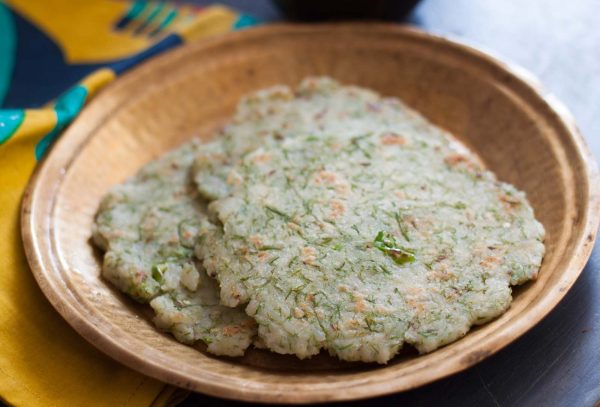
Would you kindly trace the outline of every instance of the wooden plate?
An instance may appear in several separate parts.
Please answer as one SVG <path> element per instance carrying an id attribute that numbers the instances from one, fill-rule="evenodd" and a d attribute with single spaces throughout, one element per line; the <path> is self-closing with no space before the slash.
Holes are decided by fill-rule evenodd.
<path id="1" fill-rule="evenodd" d="M 181 387 L 223 397 L 257 401 L 295 403 L 363 398 L 409 389 L 465 369 L 501 349 L 536 324 L 558 303 L 579 275 L 592 249 L 598 224 L 599 202 L 599 176 L 595 164 L 571 118 L 558 103 L 515 69 L 471 48 L 411 29 L 385 25 L 345 24 L 305 26 L 280 25 L 258 28 L 212 39 L 166 54 L 124 76 L 94 99 L 41 163 L 30 184 L 23 202 L 22 231 L 27 255 L 37 281 L 53 305 L 82 336 L 115 359 L 146 374 Z M 101 196 L 112 186 L 135 173 L 140 166 L 195 135 L 206 137 L 231 114 L 241 94 L 278 83 L 295 84 L 307 75 L 327 74 L 343 82 L 371 87 L 387 95 L 398 96 L 470 145 L 499 177 L 525 190 L 547 232 L 547 252 L 538 281 L 514 290 L 514 301 L 508 312 L 456 342 L 423 357 L 408 351 L 385 366 L 342 363 L 322 354 L 306 362 L 254 349 L 241 359 L 218 358 L 180 344 L 153 328 L 146 310 L 118 293 L 99 277 L 100 259 L 89 243 L 92 220 Z"/>

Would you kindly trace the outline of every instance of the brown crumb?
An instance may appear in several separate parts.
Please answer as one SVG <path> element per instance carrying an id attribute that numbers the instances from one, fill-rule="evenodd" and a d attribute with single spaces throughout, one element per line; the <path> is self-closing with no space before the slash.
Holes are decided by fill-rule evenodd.
<path id="1" fill-rule="evenodd" d="M 406 139 L 402 136 L 398 134 L 389 132 L 390 133 L 385 133 L 381 135 L 381 143 L 384 145 L 405 145 L 406 143 Z"/>

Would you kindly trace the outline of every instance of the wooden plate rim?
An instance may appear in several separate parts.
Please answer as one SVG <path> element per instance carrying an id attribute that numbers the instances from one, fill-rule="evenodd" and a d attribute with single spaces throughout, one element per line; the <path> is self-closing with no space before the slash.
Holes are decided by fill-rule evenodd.
<path id="1" fill-rule="evenodd" d="M 21 216 L 21 231 L 26 255 L 35 278 L 46 297 L 72 327 L 92 344 L 115 359 L 134 369 L 160 380 L 182 387 L 220 397 L 249 401 L 299 403 L 357 399 L 387 394 L 416 387 L 460 371 L 493 354 L 519 337 L 548 314 L 565 295 L 582 271 L 593 247 L 600 218 L 600 178 L 595 160 L 578 130 L 571 114 L 554 96 L 543 91 L 536 79 L 521 68 L 501 61 L 467 45 L 405 26 L 375 23 L 339 23 L 335 24 L 303 25 L 277 24 L 255 28 L 210 39 L 171 51 L 129 72 L 109 86 L 89 104 L 37 167 L 23 196 Z M 449 47 L 475 62 L 484 63 L 488 69 L 500 69 L 526 87 L 531 94 L 527 96 L 543 103 L 547 114 L 554 115 L 558 125 L 563 127 L 576 148 L 578 157 L 584 164 L 587 181 L 587 208 L 581 215 L 584 220 L 581 234 L 575 236 L 576 244 L 560 285 L 553 295 L 547 295 L 527 311 L 528 321 L 512 325 L 510 335 L 498 335 L 485 339 L 485 352 L 471 351 L 467 354 L 455 355 L 440 368 L 432 370 L 427 378 L 408 380 L 389 375 L 381 380 L 351 380 L 343 386 L 338 382 L 332 387 L 299 391 L 297 383 L 292 391 L 286 391 L 284 382 L 276 388 L 250 387 L 242 378 L 237 385 L 218 382 L 223 378 L 207 371 L 205 376 L 191 379 L 173 368 L 139 356 L 97 327 L 77 307 L 77 302 L 68 288 L 52 275 L 55 265 L 48 265 L 44 252 L 51 248 L 51 226 L 43 216 L 51 213 L 55 201 L 40 202 L 39 195 L 42 188 L 58 189 L 62 176 L 52 185 L 45 184 L 45 175 L 59 151 L 70 147 L 76 151 L 66 160 L 59 156 L 63 164 L 62 168 L 67 168 L 76 152 L 85 144 L 94 128 L 102 125 L 102 119 L 118 109 L 122 101 L 109 102 L 112 93 L 125 86 L 139 75 L 183 57 L 192 46 L 197 52 L 241 39 L 247 40 L 276 35 L 302 34 L 329 31 L 363 30 L 384 35 L 394 35 L 434 43 L 442 47 Z"/>

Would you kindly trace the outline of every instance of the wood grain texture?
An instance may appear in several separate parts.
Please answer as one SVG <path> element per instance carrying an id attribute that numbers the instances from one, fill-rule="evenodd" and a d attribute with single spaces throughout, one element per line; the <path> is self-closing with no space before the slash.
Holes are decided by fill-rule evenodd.
<path id="1" fill-rule="evenodd" d="M 271 26 L 225 36 L 172 52 L 124 76 L 90 104 L 52 150 L 37 171 L 23 201 L 22 231 L 28 258 L 40 286 L 58 311 L 88 340 L 118 360 L 145 373 L 178 386 L 224 397 L 248 400 L 292 403 L 363 398 L 412 388 L 466 368 L 491 355 L 533 326 L 555 306 L 575 281 L 590 254 L 598 224 L 599 197 L 597 168 L 567 111 L 522 73 L 472 49 L 413 30 L 389 25 L 357 25 Z M 547 229 L 547 252 L 538 281 L 514 290 L 514 301 L 509 311 L 498 319 L 472 331 L 465 338 L 428 355 L 405 354 L 384 367 L 341 363 L 323 355 L 307 362 L 254 350 L 242 359 L 217 358 L 178 343 L 154 330 L 144 310 L 116 292 L 99 277 L 99 259 L 89 243 L 91 223 L 100 198 L 111 186 L 133 174 L 143 164 L 194 135 L 205 138 L 230 115 L 241 94 L 278 83 L 294 84 L 307 75 L 326 74 L 343 81 L 373 88 L 386 95 L 399 96 L 438 125 L 448 129 L 473 148 L 500 178 L 526 191 L 538 217 Z"/>

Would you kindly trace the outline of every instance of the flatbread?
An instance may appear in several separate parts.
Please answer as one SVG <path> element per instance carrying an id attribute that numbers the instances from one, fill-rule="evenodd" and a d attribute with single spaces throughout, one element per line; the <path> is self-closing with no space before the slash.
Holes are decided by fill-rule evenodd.
<path id="1" fill-rule="evenodd" d="M 201 144 L 195 141 L 171 152 L 143 167 L 136 176 L 113 188 L 103 199 L 96 217 L 93 232 L 93 242 L 105 252 L 102 273 L 104 277 L 128 295 L 143 303 L 149 302 L 156 313 L 154 321 L 159 328 L 174 334 L 177 340 L 190 345 L 200 340 L 207 344 L 208 351 L 219 355 L 240 356 L 250 344 L 256 330 L 254 321 L 239 308 L 224 307 L 219 304 L 218 287 L 215 281 L 207 276 L 205 271 L 194 257 L 193 248 L 206 216 L 206 206 L 200 198 L 190 176 L 192 161 L 201 148 Z"/>
<path id="2" fill-rule="evenodd" d="M 372 92 L 339 85 L 329 79 L 304 81 L 315 85 L 308 94 L 290 91 L 292 107 L 273 112 L 259 99 L 251 109 L 267 111 L 265 121 L 278 124 L 264 136 L 253 136 L 252 123 L 243 121 L 244 131 L 239 134 L 235 123 L 225 131 L 231 147 L 235 140 L 245 139 L 246 146 L 235 151 L 221 143 L 225 166 L 215 173 L 209 165 L 195 165 L 195 178 L 202 190 L 202 180 L 209 176 L 223 188 L 208 188 L 206 195 L 216 198 L 209 207 L 216 224 L 203 230 L 196 252 L 209 274 L 219 279 L 221 302 L 232 307 L 246 304 L 246 312 L 257 320 L 259 337 L 271 351 L 307 358 L 324 349 L 343 360 L 386 363 L 407 343 L 426 353 L 463 336 L 473 324 L 481 324 L 503 313 L 511 305 L 511 286 L 536 278 L 544 252 L 544 231 L 523 194 L 510 185 L 498 182 L 493 174 L 483 169 L 475 155 L 396 99 L 385 99 Z M 323 108 L 342 105 L 339 110 Z"/>

